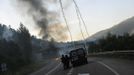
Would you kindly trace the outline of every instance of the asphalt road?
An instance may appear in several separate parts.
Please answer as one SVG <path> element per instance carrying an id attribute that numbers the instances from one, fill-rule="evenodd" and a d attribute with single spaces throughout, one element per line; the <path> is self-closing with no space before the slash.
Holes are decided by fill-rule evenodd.
<path id="1" fill-rule="evenodd" d="M 79 66 L 74 68 L 70 67 L 72 68 L 65 70 L 64 71 L 62 65 L 59 61 L 51 62 L 46 66 L 40 70 L 36 72 L 31 74 L 32 75 L 134 75 L 134 60 L 117 59 L 111 58 L 101 58 L 95 57 L 91 57 L 89 58 L 88 59 L 89 64 L 88 62 L 88 64 Z"/>

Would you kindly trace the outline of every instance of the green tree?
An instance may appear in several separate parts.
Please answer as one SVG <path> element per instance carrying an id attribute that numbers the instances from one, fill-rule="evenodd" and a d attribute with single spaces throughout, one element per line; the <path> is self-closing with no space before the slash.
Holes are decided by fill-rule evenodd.
<path id="1" fill-rule="evenodd" d="M 27 28 L 21 23 L 19 28 L 18 31 L 18 41 L 17 42 L 21 49 L 22 54 L 22 58 L 23 58 L 25 64 L 27 64 L 31 62 L 32 46 L 31 43 L 31 36 Z"/>

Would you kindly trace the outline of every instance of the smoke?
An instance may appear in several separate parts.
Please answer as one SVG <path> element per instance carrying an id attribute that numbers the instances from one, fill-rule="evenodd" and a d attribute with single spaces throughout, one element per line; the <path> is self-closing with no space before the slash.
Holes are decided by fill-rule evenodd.
<path id="1" fill-rule="evenodd" d="M 67 28 L 63 25 L 62 25 L 59 23 L 58 23 L 54 25 L 50 25 L 49 28 L 48 26 L 49 32 L 53 38 L 57 38 L 55 39 L 53 40 L 62 40 L 63 41 L 68 39 L 68 36 L 66 34 Z"/>
<path id="2" fill-rule="evenodd" d="M 13 33 L 9 27 L 9 29 L 6 27 L 5 26 L 2 36 L 2 38 L 7 39 L 5 40 L 9 41 L 13 40 L 12 35 L 13 37 Z"/>
<path id="3" fill-rule="evenodd" d="M 67 40 L 68 36 L 67 38 L 66 30 L 66 26 L 65 28 L 60 22 L 60 16 L 59 12 L 60 13 L 58 8 L 54 7 L 58 4 L 58 0 L 16 0 L 16 2 L 19 8 L 19 12 L 20 11 L 28 15 L 33 20 L 35 24 L 38 28 L 40 30 L 39 35 L 40 36 L 44 39 L 49 39 L 47 40 L 54 38 L 52 39 L 59 40 L 63 40 L 61 41 L 65 40 L 63 41 Z M 66 0 L 66 1 L 63 0 L 65 4 L 64 8 L 65 7 L 66 8 L 70 3 L 68 2 L 71 2 Z M 68 3 L 65 3 L 66 2 Z"/>

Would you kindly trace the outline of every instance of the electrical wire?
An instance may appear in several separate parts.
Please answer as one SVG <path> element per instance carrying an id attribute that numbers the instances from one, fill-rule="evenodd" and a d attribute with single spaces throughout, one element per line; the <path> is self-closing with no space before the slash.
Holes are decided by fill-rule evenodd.
<path id="1" fill-rule="evenodd" d="M 87 34 L 89 38 L 89 34 L 84 20 L 81 13 L 77 4 L 75 0 L 73 0 L 74 3 L 76 8 L 78 11 L 76 12 L 78 12 L 83 23 Z"/>
<path id="2" fill-rule="evenodd" d="M 76 12 L 78 20 L 79 20 L 79 25 L 80 29 L 83 39 L 84 43 L 84 47 L 87 52 L 88 55 L 87 43 L 86 38 L 85 40 L 84 34 L 82 30 L 81 21 L 83 22 L 86 32 L 89 38 L 89 34 L 87 30 L 86 25 L 82 17 L 81 13 L 77 4 L 75 0 L 73 0 L 75 7 Z"/>
<path id="3" fill-rule="evenodd" d="M 70 35 L 71 40 L 73 43 L 74 48 L 75 46 L 75 44 L 72 37 L 71 30 L 70 31 L 69 26 L 65 15 L 63 5 L 61 0 L 59 0 L 60 5 L 63 17 L 68 30 Z"/>
<path id="4" fill-rule="evenodd" d="M 85 40 L 84 34 L 82 28 L 81 22 L 81 18 L 80 17 L 77 9 L 75 8 L 77 16 L 79 22 L 78 26 L 79 24 L 80 31 L 83 38 Z"/>

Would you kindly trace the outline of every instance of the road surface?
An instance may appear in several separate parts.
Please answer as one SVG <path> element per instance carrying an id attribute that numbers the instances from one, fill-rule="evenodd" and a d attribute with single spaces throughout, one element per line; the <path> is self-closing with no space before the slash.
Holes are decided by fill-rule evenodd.
<path id="1" fill-rule="evenodd" d="M 134 75 L 134 61 L 132 60 L 119 59 L 109 58 L 103 58 L 92 57 L 88 58 L 88 60 L 89 63 L 88 64 L 79 66 L 74 68 L 66 69 L 68 70 L 63 70 L 62 64 L 59 61 L 51 62 L 46 66 L 40 70 L 36 72 L 31 74 L 32 75 Z"/>

